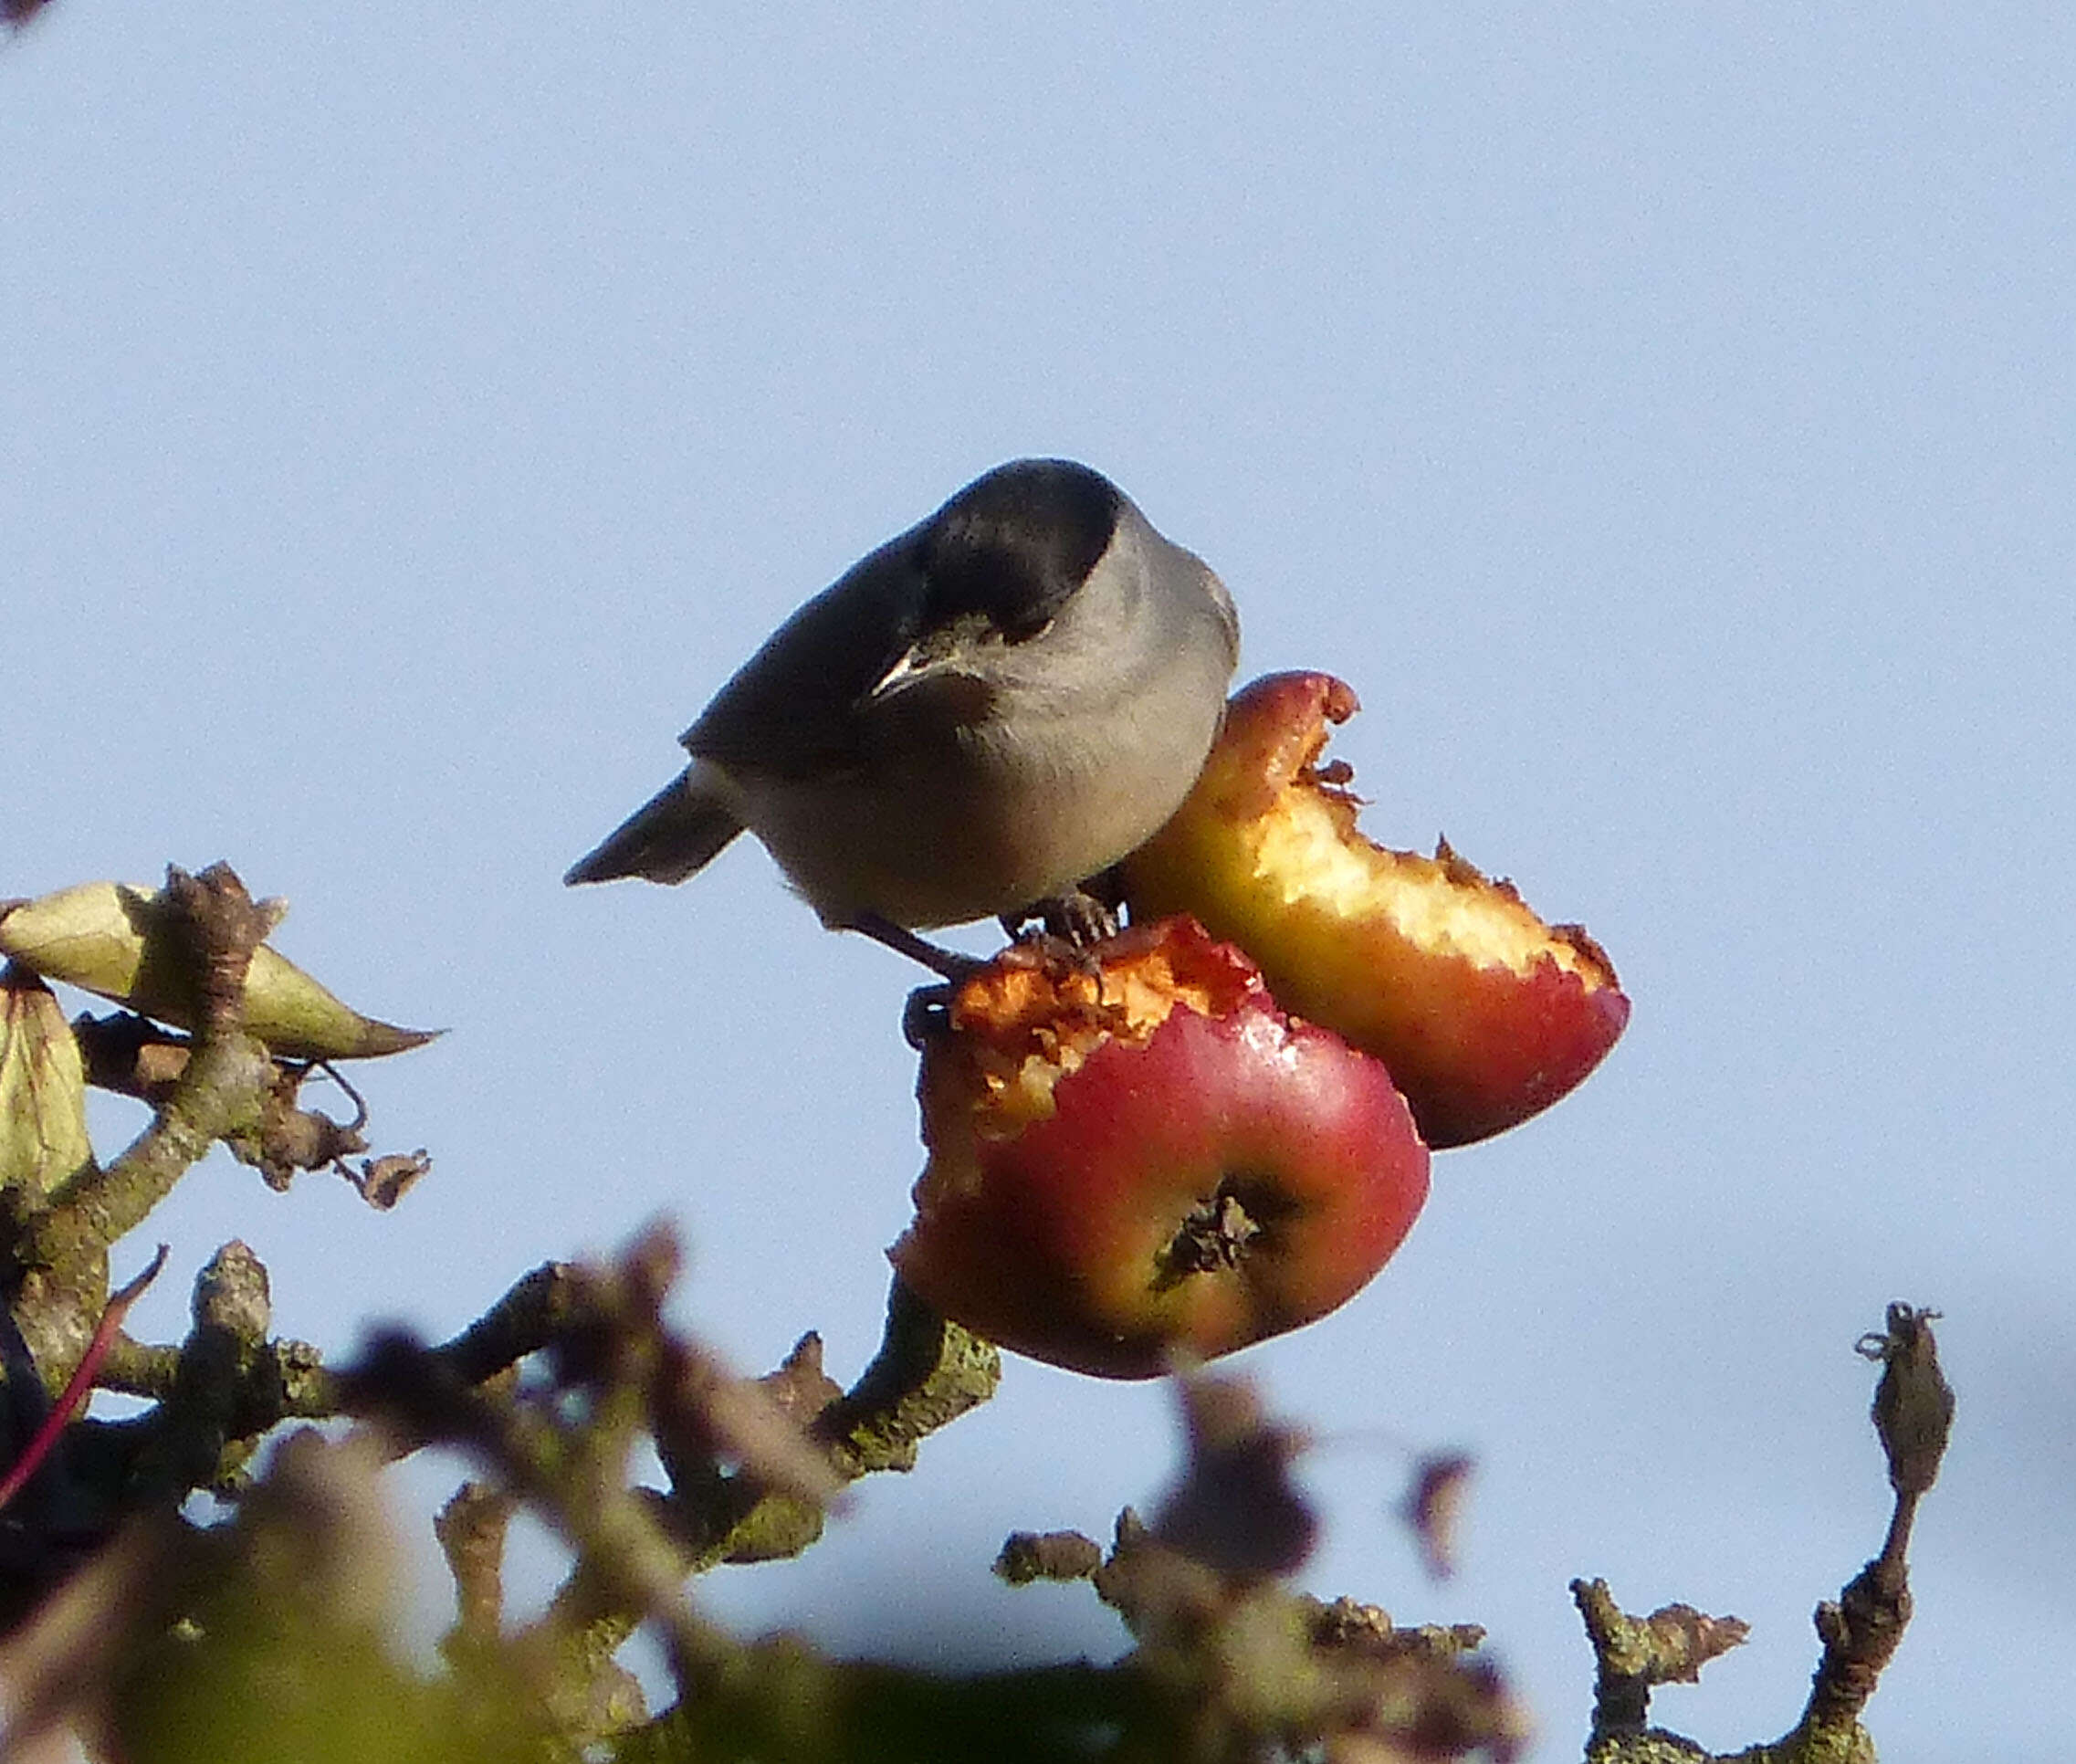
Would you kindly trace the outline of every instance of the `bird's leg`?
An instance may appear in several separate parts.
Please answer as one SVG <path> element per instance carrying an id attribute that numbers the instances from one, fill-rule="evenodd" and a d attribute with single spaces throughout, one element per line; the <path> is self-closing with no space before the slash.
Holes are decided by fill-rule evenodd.
<path id="1" fill-rule="evenodd" d="M 987 965 L 983 961 L 932 943 L 872 912 L 863 912 L 849 919 L 842 929 L 853 929 L 927 967 L 954 984 L 962 981 Z"/>
<path id="2" fill-rule="evenodd" d="M 1117 909 L 1122 898 L 1120 872 L 1115 866 L 1077 887 L 1000 918 L 1005 933 L 1016 940 L 1028 922 L 1037 920 L 1043 929 L 1035 935 L 1064 947 L 1063 953 L 1099 973 L 1100 966 L 1087 951 L 1118 931 Z M 841 927 L 859 932 L 941 975 L 945 983 L 915 989 L 907 998 L 903 1018 L 904 1037 L 917 1050 L 948 1027 L 950 998 L 958 984 L 990 964 L 984 961 L 933 943 L 869 910 L 855 915 Z"/>

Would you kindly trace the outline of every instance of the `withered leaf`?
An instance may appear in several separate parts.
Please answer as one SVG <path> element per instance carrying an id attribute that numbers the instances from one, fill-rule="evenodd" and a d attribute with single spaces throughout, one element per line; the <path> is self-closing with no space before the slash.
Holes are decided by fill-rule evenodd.
<path id="1" fill-rule="evenodd" d="M 80 987 L 163 1022 L 193 1029 L 197 987 L 155 890 L 110 882 L 83 884 L 9 906 L 0 912 L 0 951 L 39 974 Z M 245 1029 L 279 1056 L 309 1059 L 372 1057 L 418 1047 L 439 1033 L 409 1029 L 362 1015 L 264 943 L 254 951 L 246 980 Z"/>
<path id="2" fill-rule="evenodd" d="M 0 974 L 0 1189 L 17 1190 L 42 1198 L 73 1178 L 93 1160 L 85 1116 L 85 1081 L 80 1050 L 56 998 L 40 981 L 22 968 L 9 963 Z"/>

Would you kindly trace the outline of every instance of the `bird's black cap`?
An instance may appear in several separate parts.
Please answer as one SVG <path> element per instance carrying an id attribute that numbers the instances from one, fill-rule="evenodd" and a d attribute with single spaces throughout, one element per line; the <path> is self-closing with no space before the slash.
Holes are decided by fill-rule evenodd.
<path id="1" fill-rule="evenodd" d="M 1110 544 L 1125 499 L 1114 484 L 1085 465 L 1056 459 L 1025 459 L 998 467 L 960 491 L 925 526 L 919 537 L 918 558 L 928 587 L 922 623 L 928 628 L 979 617 L 1013 642 L 1041 631 L 1081 586 Z"/>

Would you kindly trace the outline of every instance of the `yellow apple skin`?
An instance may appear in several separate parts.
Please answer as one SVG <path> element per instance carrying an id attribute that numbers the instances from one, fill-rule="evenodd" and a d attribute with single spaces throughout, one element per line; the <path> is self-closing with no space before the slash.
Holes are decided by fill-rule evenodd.
<path id="1" fill-rule="evenodd" d="M 1526 1119 L 1568 1093 L 1599 1065 L 1626 1026 L 1630 1006 L 1605 954 L 1580 927 L 1547 925 L 1506 882 L 1491 880 L 1442 845 L 1433 857 L 1386 849 L 1360 834 L 1345 766 L 1317 764 L 1333 725 L 1359 709 L 1349 687 L 1323 672 L 1267 675 L 1233 697 L 1223 730 L 1190 796 L 1167 825 L 1125 864 L 1126 897 L 1134 918 L 1187 912 L 1252 955 L 1284 1009 L 1331 1029 L 1388 1066 L 1432 1149 L 1480 1140 Z"/>

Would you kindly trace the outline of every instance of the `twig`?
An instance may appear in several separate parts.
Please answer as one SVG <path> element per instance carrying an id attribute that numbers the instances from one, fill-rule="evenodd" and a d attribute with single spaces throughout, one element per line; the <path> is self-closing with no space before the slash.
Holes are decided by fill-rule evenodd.
<path id="1" fill-rule="evenodd" d="M 1955 1414 L 1955 1396 L 1939 1366 L 1931 1323 L 1939 1314 L 1896 1302 L 1887 1307 L 1886 1330 L 1861 1338 L 1857 1350 L 1884 1366 L 1871 1411 L 1887 1461 L 1895 1503 L 1882 1550 L 1842 1591 L 1839 1600 L 1819 1604 L 1813 1619 L 1824 1649 L 1803 1718 L 1786 1744 L 1793 1764 L 1814 1764 L 1838 1757 L 1860 1736 L 1859 1718 L 1899 1645 L 1912 1612 L 1905 1552 L 1919 1500 L 1935 1482 Z"/>
<path id="2" fill-rule="evenodd" d="M 1955 1400 L 1940 1370 L 1930 1324 L 1938 1314 L 1896 1302 L 1887 1308 L 1886 1329 L 1862 1338 L 1857 1350 L 1884 1366 L 1872 1404 L 1872 1418 L 1884 1452 L 1895 1503 L 1881 1552 L 1844 1588 L 1839 1601 L 1820 1602 L 1814 1616 L 1823 1650 L 1802 1718 L 1783 1739 L 1741 1751 L 1723 1764 L 1873 1764 L 1874 1748 L 1859 1718 L 1898 1647 L 1912 1612 L 1904 1556 L 1918 1501 L 1935 1481 L 1953 1421 Z M 1642 1620 L 1620 1612 L 1603 1580 L 1578 1580 L 1571 1585 L 1597 1658 L 1596 1705 L 1587 1756 L 1595 1764 L 1661 1764 L 1669 1759 L 1708 1760 L 1713 1756 L 1689 1740 L 1646 1726 L 1651 1690 L 1659 1684 L 1693 1679 L 1706 1661 L 1744 1639 L 1745 1626 L 1734 1619 L 1709 1619 L 1687 1606 L 1669 1606 Z"/>

